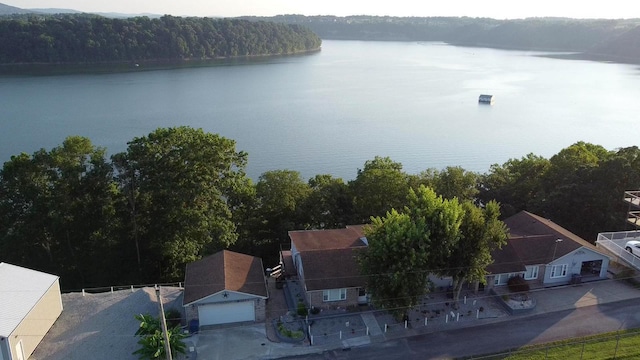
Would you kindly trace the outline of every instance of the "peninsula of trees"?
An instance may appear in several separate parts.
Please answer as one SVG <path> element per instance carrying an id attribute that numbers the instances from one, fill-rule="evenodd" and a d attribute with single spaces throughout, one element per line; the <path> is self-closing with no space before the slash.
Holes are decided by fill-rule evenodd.
<path id="1" fill-rule="evenodd" d="M 274 17 L 244 17 L 253 20 L 265 20 L 307 26 L 323 39 L 353 40 L 439 41 L 456 45 L 525 50 L 576 52 L 572 57 L 633 63 L 640 63 L 640 19 L 619 19 L 615 20 L 601 19 L 536 18 L 508 20 L 499 20 L 487 18 L 452 17 L 397 17 L 353 16 L 345 17 L 323 16 L 282 15 Z"/>
<path id="2" fill-rule="evenodd" d="M 156 19 L 141 17 L 125 19 L 114 19 L 88 14 L 42 15 L 29 14 L 0 17 L 0 63 L 6 64 L 27 63 L 80 63 L 135 62 L 163 60 L 213 59 L 218 58 L 292 54 L 320 50 L 321 39 L 307 28 L 301 25 L 234 19 L 188 18 L 166 16 Z"/>
<path id="3" fill-rule="evenodd" d="M 428 168 L 417 174 L 407 174 L 400 163 L 384 156 L 367 161 L 351 182 L 322 173 L 306 180 L 293 170 L 276 170 L 263 173 L 255 183 L 244 174 L 249 155 L 236 149 L 234 140 L 188 127 L 158 129 L 148 135 L 130 141 L 126 150 L 107 159 L 105 149 L 96 147 L 87 138 L 71 136 L 56 148 L 13 156 L 0 170 L 0 260 L 59 275 L 64 290 L 76 290 L 80 288 L 183 281 L 185 264 L 226 248 L 262 257 L 266 267 L 277 264 L 280 245 L 289 242 L 287 232 L 292 230 L 342 228 L 349 224 L 381 223 L 379 217 L 411 229 L 409 220 L 420 221 L 422 212 L 413 214 L 402 209 L 429 209 L 467 215 L 458 218 L 462 231 L 484 234 L 483 224 L 496 220 L 499 211 L 505 218 L 525 209 L 548 218 L 588 240 L 595 240 L 597 232 L 625 230 L 627 206 L 621 200 L 625 191 L 640 187 L 640 149 L 636 146 L 609 151 L 598 145 L 577 142 L 548 159 L 531 154 L 493 166 L 483 175 L 454 166 L 439 170 Z M 466 251 L 464 255 L 485 259 L 487 254 Z M 500 243 L 500 238 L 475 236 L 489 243 Z M 372 252 L 372 256 L 390 251 L 382 248 Z M 454 277 L 469 278 L 470 274 L 452 273 Z M 437 264 L 443 268 L 455 269 L 458 265 Z M 387 233 L 384 226 L 374 226 L 383 235 Z"/>

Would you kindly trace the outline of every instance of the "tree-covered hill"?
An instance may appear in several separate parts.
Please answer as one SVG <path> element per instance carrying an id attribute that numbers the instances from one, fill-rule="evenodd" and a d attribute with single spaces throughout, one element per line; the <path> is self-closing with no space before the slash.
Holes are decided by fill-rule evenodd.
<path id="1" fill-rule="evenodd" d="M 457 45 L 527 50 L 566 51 L 583 53 L 590 56 L 598 54 L 599 58 L 607 60 L 640 63 L 640 19 L 617 20 L 597 19 L 536 18 L 509 20 L 498 20 L 486 18 L 452 17 L 429 17 L 425 18 L 407 17 L 352 16 L 348 17 L 285 15 L 267 18 L 247 17 L 252 20 L 266 20 L 291 24 L 300 24 L 308 27 L 324 39 L 357 40 L 437 41 L 442 41 Z"/>
<path id="2" fill-rule="evenodd" d="M 31 12 L 31 11 L 15 7 L 0 3 L 0 15 L 13 14 L 22 14 Z"/>
<path id="3" fill-rule="evenodd" d="M 210 59 L 228 57 L 290 54 L 316 50 L 321 46 L 321 39 L 305 26 L 257 21 L 253 22 L 237 19 L 187 18 L 167 16 L 156 19 L 141 17 L 126 19 L 111 19 L 89 14 L 68 15 L 16 15 L 0 18 L 0 63 L 82 63 L 160 60 Z"/>
<path id="4" fill-rule="evenodd" d="M 636 28 L 631 29 L 609 41 L 601 43 L 590 50 L 589 53 L 595 56 L 603 56 L 611 60 L 622 62 L 637 62 L 640 58 L 640 26 L 634 27 Z"/>

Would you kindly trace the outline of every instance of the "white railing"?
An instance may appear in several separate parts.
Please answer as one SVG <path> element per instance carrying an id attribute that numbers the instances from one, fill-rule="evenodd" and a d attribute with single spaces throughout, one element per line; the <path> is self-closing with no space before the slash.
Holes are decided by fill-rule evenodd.
<path id="1" fill-rule="evenodd" d="M 638 269 L 640 269 L 640 258 L 627 251 L 624 247 L 626 241 L 633 240 L 640 240 L 640 231 L 628 231 L 624 232 L 618 232 L 600 233 L 596 242 L 598 246 L 601 246 L 633 266 Z"/>
<path id="2" fill-rule="evenodd" d="M 609 232 L 599 233 L 596 242 L 604 241 L 608 240 L 612 241 L 613 240 L 627 240 L 627 241 L 636 239 L 640 240 L 640 230 L 633 230 L 631 231 Z"/>
<path id="3" fill-rule="evenodd" d="M 624 196 L 624 201 L 632 204 L 636 206 L 640 206 L 640 191 L 625 191 Z"/>
<path id="4" fill-rule="evenodd" d="M 109 292 L 113 293 L 116 291 L 129 290 L 134 293 L 135 289 L 150 287 L 152 288 L 160 286 L 161 287 L 174 287 L 183 288 L 183 282 L 176 282 L 174 283 L 166 283 L 148 284 L 126 285 L 109 286 L 105 287 L 84 288 L 79 291 L 82 292 L 83 296 L 86 294 L 101 293 Z M 62 293 L 68 293 L 77 292 L 80 290 L 75 290 L 63 290 Z"/>

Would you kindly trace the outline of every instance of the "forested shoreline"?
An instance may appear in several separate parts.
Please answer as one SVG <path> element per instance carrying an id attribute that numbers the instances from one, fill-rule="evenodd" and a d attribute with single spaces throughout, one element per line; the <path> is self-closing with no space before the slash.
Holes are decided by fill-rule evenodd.
<path id="1" fill-rule="evenodd" d="M 361 15 L 344 17 L 328 16 L 281 15 L 273 17 L 242 17 L 249 20 L 270 21 L 307 26 L 324 40 L 365 40 L 388 41 L 440 41 L 454 45 L 518 50 L 543 51 L 578 52 L 573 58 L 630 63 L 640 63 L 640 19 L 580 19 L 558 18 L 535 18 L 504 20 L 485 18 L 455 17 L 398 17 Z"/>
<path id="2" fill-rule="evenodd" d="M 320 50 L 321 39 L 304 26 L 260 21 L 250 21 L 238 19 L 186 18 L 167 16 L 152 20 L 145 16 L 126 19 L 114 19 L 88 14 L 37 15 L 30 14 L 0 17 L 0 64 L 61 64 L 160 61 L 165 60 L 195 60 L 293 54 Z"/>
<path id="3" fill-rule="evenodd" d="M 226 248 L 262 257 L 266 267 L 276 265 L 281 244 L 288 244 L 287 232 L 291 230 L 341 228 L 349 224 L 369 223 L 372 216 L 384 216 L 392 209 L 402 209 L 408 205 L 410 192 L 426 185 L 445 199 L 453 198 L 483 206 L 493 200 L 499 202 L 503 219 L 524 209 L 550 219 L 592 242 L 598 232 L 625 230 L 626 208 L 621 199 L 624 191 L 640 187 L 640 149 L 636 146 L 609 151 L 598 145 L 580 142 L 563 149 L 549 159 L 531 154 L 493 166 L 485 173 L 475 173 L 456 166 L 439 169 L 428 168 L 417 174 L 406 174 L 401 164 L 386 157 L 377 157 L 366 162 L 351 182 L 323 173 L 306 180 L 295 170 L 277 170 L 265 172 L 254 182 L 244 174 L 250 155 L 237 149 L 233 140 L 187 127 L 160 129 L 129 142 L 127 150 L 107 158 L 105 149 L 94 146 L 88 138 L 70 136 L 58 147 L 13 156 L 0 170 L 0 260 L 60 275 L 63 290 L 119 285 L 181 281 L 186 263 Z"/>

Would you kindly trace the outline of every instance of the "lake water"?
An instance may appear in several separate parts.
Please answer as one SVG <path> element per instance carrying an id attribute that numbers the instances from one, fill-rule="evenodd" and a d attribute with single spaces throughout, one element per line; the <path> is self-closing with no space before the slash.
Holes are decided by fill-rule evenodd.
<path id="1" fill-rule="evenodd" d="M 580 140 L 602 145 L 610 150 L 640 144 L 640 72 L 637 66 L 544 58 L 530 52 L 458 47 L 435 43 L 391 42 L 324 41 L 322 51 L 316 54 L 214 66 L 145 71 L 143 65 L 135 72 L 46 76 L 0 76 L 0 161 L 8 161 L 11 155 L 57 146 L 69 135 L 87 136 L 97 145 L 106 147 L 111 154 L 125 150 L 127 141 L 162 127 L 187 125 L 235 139 L 238 149 L 249 152 L 248 175 L 255 179 L 266 170 L 289 169 L 300 171 L 305 179 L 318 174 L 329 173 L 347 180 L 353 178 L 366 161 L 377 155 L 388 156 L 404 165 L 406 172 L 415 173 L 431 167 L 461 166 L 468 170 L 486 172 L 490 165 L 533 153 L 547 157 Z M 481 93 L 494 94 L 497 101 L 491 106 L 477 104 Z"/>

